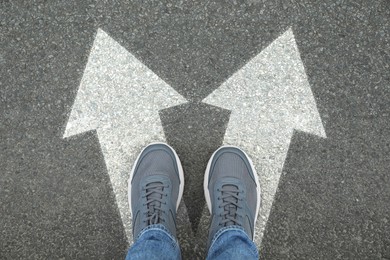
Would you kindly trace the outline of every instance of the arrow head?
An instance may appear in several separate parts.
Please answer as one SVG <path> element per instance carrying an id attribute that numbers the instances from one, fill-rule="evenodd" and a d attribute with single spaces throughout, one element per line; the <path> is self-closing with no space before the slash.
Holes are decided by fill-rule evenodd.
<path id="1" fill-rule="evenodd" d="M 284 129 L 295 129 L 307 132 L 324 137 L 326 136 L 316 105 L 295 40 L 292 30 L 289 29 L 259 54 L 250 61 L 230 78 L 225 83 L 206 98 L 204 102 L 231 110 L 233 114 L 237 114 L 241 119 L 239 123 L 250 123 L 250 125 L 258 125 L 263 129 L 271 129 L 272 131 Z"/>
<path id="2" fill-rule="evenodd" d="M 111 128 L 115 125 L 117 126 L 130 125 L 135 128 L 138 125 L 144 125 L 151 122 L 151 119 L 158 121 L 158 110 L 177 105 L 187 101 L 175 91 L 152 71 L 130 53 L 100 28 L 97 33 L 80 85 L 78 93 L 63 137 L 67 137 L 90 130 L 97 129 Z"/>

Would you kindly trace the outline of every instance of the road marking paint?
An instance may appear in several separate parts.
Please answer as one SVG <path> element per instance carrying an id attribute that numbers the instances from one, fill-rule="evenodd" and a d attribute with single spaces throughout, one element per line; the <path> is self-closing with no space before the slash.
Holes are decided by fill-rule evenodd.
<path id="1" fill-rule="evenodd" d="M 166 141 L 158 112 L 159 110 L 187 102 L 184 98 L 106 33 L 99 28 L 93 45 L 70 116 L 65 132 L 64 138 L 87 131 L 96 129 L 104 156 L 108 172 L 124 226 L 128 240 L 132 241 L 131 221 L 127 197 L 127 182 L 133 162 L 144 146 L 151 142 Z"/>
<path id="2" fill-rule="evenodd" d="M 251 156 L 259 175 L 262 191 L 262 202 L 260 210 L 260 217 L 256 225 L 256 243 L 260 245 L 282 171 L 294 129 L 303 131 L 326 138 L 326 136 L 306 74 L 292 30 L 289 29 L 232 76 L 203 101 L 206 103 L 231 110 L 231 116 L 224 139 L 224 143 L 241 147 Z"/>

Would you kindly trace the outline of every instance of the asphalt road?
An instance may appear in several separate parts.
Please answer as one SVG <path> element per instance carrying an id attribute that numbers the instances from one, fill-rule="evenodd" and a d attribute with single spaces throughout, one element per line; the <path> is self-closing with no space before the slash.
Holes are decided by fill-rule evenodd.
<path id="1" fill-rule="evenodd" d="M 313 1 L 306 0 L 286 1 L 268 0 L 196 1 L 16 1 L 0 0 L 0 255 L 0 259 L 123 259 L 130 242 L 109 174 L 109 168 L 97 130 L 92 130 L 67 138 L 63 137 L 98 30 L 102 30 L 189 102 L 158 111 L 166 141 L 176 149 L 183 163 L 188 186 L 179 216 L 179 238 L 184 259 L 202 258 L 206 255 L 205 240 L 208 218 L 203 212 L 202 176 L 209 156 L 222 143 L 234 111 L 201 102 L 287 31 L 292 31 L 314 100 L 327 138 L 295 129 L 293 132 L 276 190 L 259 249 L 262 259 L 390 259 L 390 2 L 386 0 L 362 1 L 333 0 Z M 242 125 L 243 132 L 252 126 Z"/>

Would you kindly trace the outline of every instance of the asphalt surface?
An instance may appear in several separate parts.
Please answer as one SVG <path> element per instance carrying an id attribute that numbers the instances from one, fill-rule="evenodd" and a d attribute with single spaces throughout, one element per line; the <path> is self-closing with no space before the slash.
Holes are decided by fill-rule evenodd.
<path id="1" fill-rule="evenodd" d="M 279 1 L 245 0 L 237 1 L 118 1 L 12 1 L 2 0 L 0 7 L 0 259 L 124 259 L 130 240 L 126 235 L 97 132 L 92 130 L 64 140 L 63 136 L 97 32 L 100 28 L 155 73 L 190 103 L 158 111 L 167 142 L 175 148 L 183 162 L 188 187 L 179 216 L 179 238 L 184 259 L 204 258 L 206 251 L 204 238 L 207 231 L 208 216 L 203 213 L 202 175 L 210 155 L 223 141 L 232 111 L 200 102 L 287 30 L 292 30 L 327 138 L 322 138 L 296 129 L 293 133 L 262 241 L 259 246 L 261 259 L 390 259 L 390 49 L 390 1 L 378 1 Z"/>

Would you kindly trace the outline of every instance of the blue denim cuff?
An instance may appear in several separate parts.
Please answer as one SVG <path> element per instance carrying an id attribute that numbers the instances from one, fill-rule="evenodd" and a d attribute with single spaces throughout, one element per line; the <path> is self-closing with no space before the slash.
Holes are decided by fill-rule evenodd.
<path id="1" fill-rule="evenodd" d="M 216 257 L 219 259 L 224 259 L 227 257 L 231 259 L 242 259 L 242 256 L 245 256 L 245 259 L 258 259 L 258 249 L 256 245 L 253 241 L 241 226 L 234 226 L 234 225 L 219 229 L 214 236 L 211 243 L 209 247 L 209 253 L 206 259 L 213 259 Z"/>
<path id="2" fill-rule="evenodd" d="M 148 226 L 141 230 L 141 231 L 135 240 L 133 245 L 129 249 L 128 254 L 126 259 L 145 259 L 141 255 L 155 256 L 156 252 L 168 252 L 172 256 L 167 258 L 172 258 L 174 256 L 175 259 L 181 259 L 180 247 L 174 235 L 172 235 L 164 225 L 158 224 L 154 224 Z M 165 255 L 165 260 L 167 257 Z M 156 259 L 152 257 L 151 259 Z M 152 251 L 157 250 L 154 252 Z"/>
<path id="3" fill-rule="evenodd" d="M 151 232 L 161 232 L 165 234 L 171 241 L 171 244 L 175 247 L 180 249 L 179 244 L 175 236 L 173 236 L 165 226 L 161 224 L 152 224 L 141 230 L 141 231 L 135 241 L 139 240 L 142 236 L 146 235 Z"/>
<path id="4" fill-rule="evenodd" d="M 224 227 L 222 228 L 217 231 L 213 238 L 211 243 L 210 244 L 209 248 L 211 248 L 216 240 L 224 233 L 230 231 L 236 231 L 243 232 L 245 235 L 249 237 L 245 231 L 241 226 L 231 225 L 232 226 Z"/>

